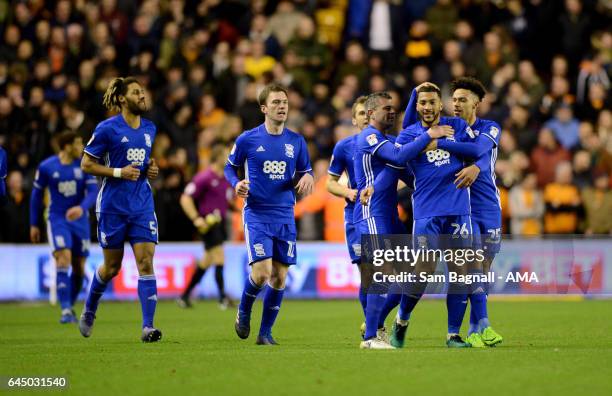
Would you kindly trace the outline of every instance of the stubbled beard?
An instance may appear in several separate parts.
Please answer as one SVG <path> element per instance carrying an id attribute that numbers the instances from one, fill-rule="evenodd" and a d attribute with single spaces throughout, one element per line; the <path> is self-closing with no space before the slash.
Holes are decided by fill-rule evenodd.
<path id="1" fill-rule="evenodd" d="M 132 114 L 137 115 L 141 115 L 146 111 L 146 107 L 144 110 L 140 108 L 140 106 L 136 103 L 128 101 L 128 109 Z"/>

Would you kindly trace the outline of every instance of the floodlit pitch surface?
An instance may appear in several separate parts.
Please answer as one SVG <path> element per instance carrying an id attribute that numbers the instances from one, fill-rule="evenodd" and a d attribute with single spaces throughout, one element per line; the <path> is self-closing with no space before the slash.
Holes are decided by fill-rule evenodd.
<path id="1" fill-rule="evenodd" d="M 221 311 L 211 302 L 199 302 L 192 310 L 181 310 L 171 301 L 159 302 L 155 323 L 163 330 L 163 341 L 155 344 L 143 344 L 139 341 L 140 311 L 138 302 L 122 303 L 102 302 L 92 337 L 88 339 L 81 338 L 76 325 L 59 325 L 59 309 L 46 305 L 0 304 L 0 376 L 67 376 L 70 384 L 66 393 L 82 395 L 192 394 L 203 395 L 322 395 L 456 394 L 568 395 L 573 394 L 612 395 L 612 300 L 586 301 L 491 301 L 490 316 L 495 329 L 505 337 L 499 348 L 450 350 L 445 347 L 446 311 L 444 301 L 429 300 L 420 302 L 412 316 L 406 349 L 393 351 L 358 350 L 361 315 L 357 301 L 285 301 L 274 331 L 275 338 L 282 345 L 275 347 L 255 346 L 255 340 L 260 319 L 261 301 L 256 302 L 250 339 L 241 340 L 236 337 L 233 327 L 235 310 Z"/>

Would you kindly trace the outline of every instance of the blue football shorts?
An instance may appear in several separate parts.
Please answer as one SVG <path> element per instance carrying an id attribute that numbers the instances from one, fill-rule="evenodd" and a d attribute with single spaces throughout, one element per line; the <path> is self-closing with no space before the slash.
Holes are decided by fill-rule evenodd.
<path id="1" fill-rule="evenodd" d="M 158 225 L 156 216 L 154 212 L 140 214 L 125 215 L 101 213 L 97 213 L 98 223 L 98 239 L 101 247 L 105 249 L 119 249 L 123 248 L 125 242 L 129 241 L 131 245 L 150 242 L 158 244 Z"/>
<path id="2" fill-rule="evenodd" d="M 266 259 L 271 258 L 275 261 L 288 265 L 296 264 L 296 242 L 297 234 L 295 224 L 286 224 L 266 223 L 252 222 L 244 224 L 244 229 L 249 265 Z"/>
<path id="3" fill-rule="evenodd" d="M 49 243 L 53 252 L 64 249 L 70 249 L 73 256 L 87 257 L 89 254 L 90 234 L 88 217 L 85 213 L 82 217 L 74 221 L 69 221 L 62 217 L 50 217 L 47 223 L 47 231 Z"/>

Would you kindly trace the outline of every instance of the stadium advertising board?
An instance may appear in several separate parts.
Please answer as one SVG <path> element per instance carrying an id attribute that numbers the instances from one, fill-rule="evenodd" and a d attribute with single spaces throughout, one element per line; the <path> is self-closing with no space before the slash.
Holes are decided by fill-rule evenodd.
<path id="1" fill-rule="evenodd" d="M 590 296 L 612 295 L 612 245 L 609 240 L 510 240 L 505 242 L 495 261 L 494 268 L 495 275 L 489 289 L 491 294 L 582 294 Z M 290 298 L 356 298 L 361 277 L 358 268 L 350 263 L 344 244 L 318 243 L 298 243 L 298 264 L 291 267 L 287 283 L 286 296 Z M 47 246 L 15 245 L 0 245 L 0 272 L 0 300 L 53 300 L 54 292 L 52 287 L 54 280 L 53 262 Z M 175 298 L 187 283 L 197 261 L 202 258 L 203 252 L 200 243 L 163 243 L 158 246 L 154 264 L 160 298 Z M 235 297 L 240 295 L 248 267 L 244 245 L 239 243 L 229 243 L 225 245 L 227 259 L 225 273 L 226 292 Z M 138 275 L 132 252 L 127 248 L 121 272 L 108 288 L 103 298 L 118 300 L 137 299 L 137 283 Z M 214 280 L 214 271 L 209 271 L 195 292 L 202 297 L 215 297 L 217 292 Z M 102 261 L 102 253 L 99 247 L 92 247 L 91 254 L 87 261 L 86 276 L 90 280 L 94 270 Z"/>

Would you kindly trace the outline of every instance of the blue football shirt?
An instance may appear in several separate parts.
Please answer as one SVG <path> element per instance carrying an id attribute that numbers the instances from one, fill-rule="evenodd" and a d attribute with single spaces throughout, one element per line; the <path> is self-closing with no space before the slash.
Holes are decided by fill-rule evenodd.
<path id="1" fill-rule="evenodd" d="M 62 164 L 58 155 L 54 155 L 43 161 L 38 167 L 33 185 L 35 189 L 43 191 L 47 187 L 50 195 L 49 214 L 50 220 L 56 219 L 64 219 L 67 210 L 82 203 L 86 193 L 87 185 L 97 183 L 96 177 L 86 174 L 80 169 L 80 160 L 75 160 L 69 164 Z"/>
<path id="2" fill-rule="evenodd" d="M 245 201 L 244 214 L 244 222 L 251 223 L 295 224 L 294 207 L 296 198 L 293 180 L 300 174 L 312 171 L 306 143 L 302 136 L 286 128 L 278 135 L 269 134 L 264 123 L 256 128 L 243 132 L 237 139 L 230 153 L 228 160 L 229 164 L 235 168 L 244 167 L 245 177 L 249 182 L 249 194 Z"/>
<path id="3" fill-rule="evenodd" d="M 354 159 L 353 163 L 356 185 L 359 192 L 377 180 L 373 194 L 370 198 L 368 205 L 364 206 L 357 200 L 354 211 L 353 218 L 354 223 L 373 217 L 397 217 L 397 189 L 398 173 L 394 171 L 384 171 L 389 168 L 395 170 L 403 168 L 397 164 L 385 160 L 376 154 L 385 144 L 394 145 L 393 138 L 385 135 L 374 127 L 368 126 L 355 137 Z"/>
<path id="4" fill-rule="evenodd" d="M 99 123 L 85 149 L 85 153 L 104 162 L 105 166 L 112 168 L 122 168 L 130 164 L 135 165 L 141 172 L 138 180 L 134 181 L 110 177 L 103 178 L 96 205 L 96 213 L 123 214 L 138 214 L 154 212 L 154 203 L 152 189 L 146 177 L 146 172 L 151 153 L 152 146 L 156 135 L 156 127 L 151 121 L 141 117 L 141 122 L 139 128 L 135 129 L 128 125 L 120 113 L 119 114 Z"/>
<path id="5" fill-rule="evenodd" d="M 470 199 L 468 189 L 457 189 L 454 183 L 455 175 L 465 166 L 463 158 L 440 148 L 419 154 L 415 159 L 409 161 L 408 165 L 414 176 L 415 190 L 413 196 L 414 220 L 437 216 L 470 215 Z M 441 117 L 439 125 L 451 125 L 455 132 L 453 137 L 444 139 L 460 142 L 471 142 L 476 138 L 471 129 L 463 119 L 455 117 Z M 427 132 L 429 127 L 423 126 L 421 122 L 416 122 L 400 132 L 396 143 L 403 144 L 411 142 Z"/>
<path id="6" fill-rule="evenodd" d="M 347 172 L 348 180 L 348 188 L 353 189 L 357 189 L 357 185 L 355 179 L 355 175 L 353 163 L 354 151 L 355 143 L 357 135 L 353 135 L 338 141 L 333 150 L 333 154 L 329 166 L 328 173 L 335 176 L 340 177 L 345 170 Z M 353 215 L 355 203 L 346 199 L 346 205 L 344 211 L 344 217 L 346 222 L 353 223 Z"/>
<path id="7" fill-rule="evenodd" d="M 478 140 L 483 139 L 490 139 L 493 143 L 493 147 L 482 155 L 477 162 L 481 170 L 478 177 L 470 187 L 471 210 L 476 213 L 487 212 L 496 212 L 501 211 L 501 206 L 499 192 L 496 186 L 495 165 L 501 131 L 500 126 L 494 121 L 477 118 L 475 123 L 471 127 Z"/>

